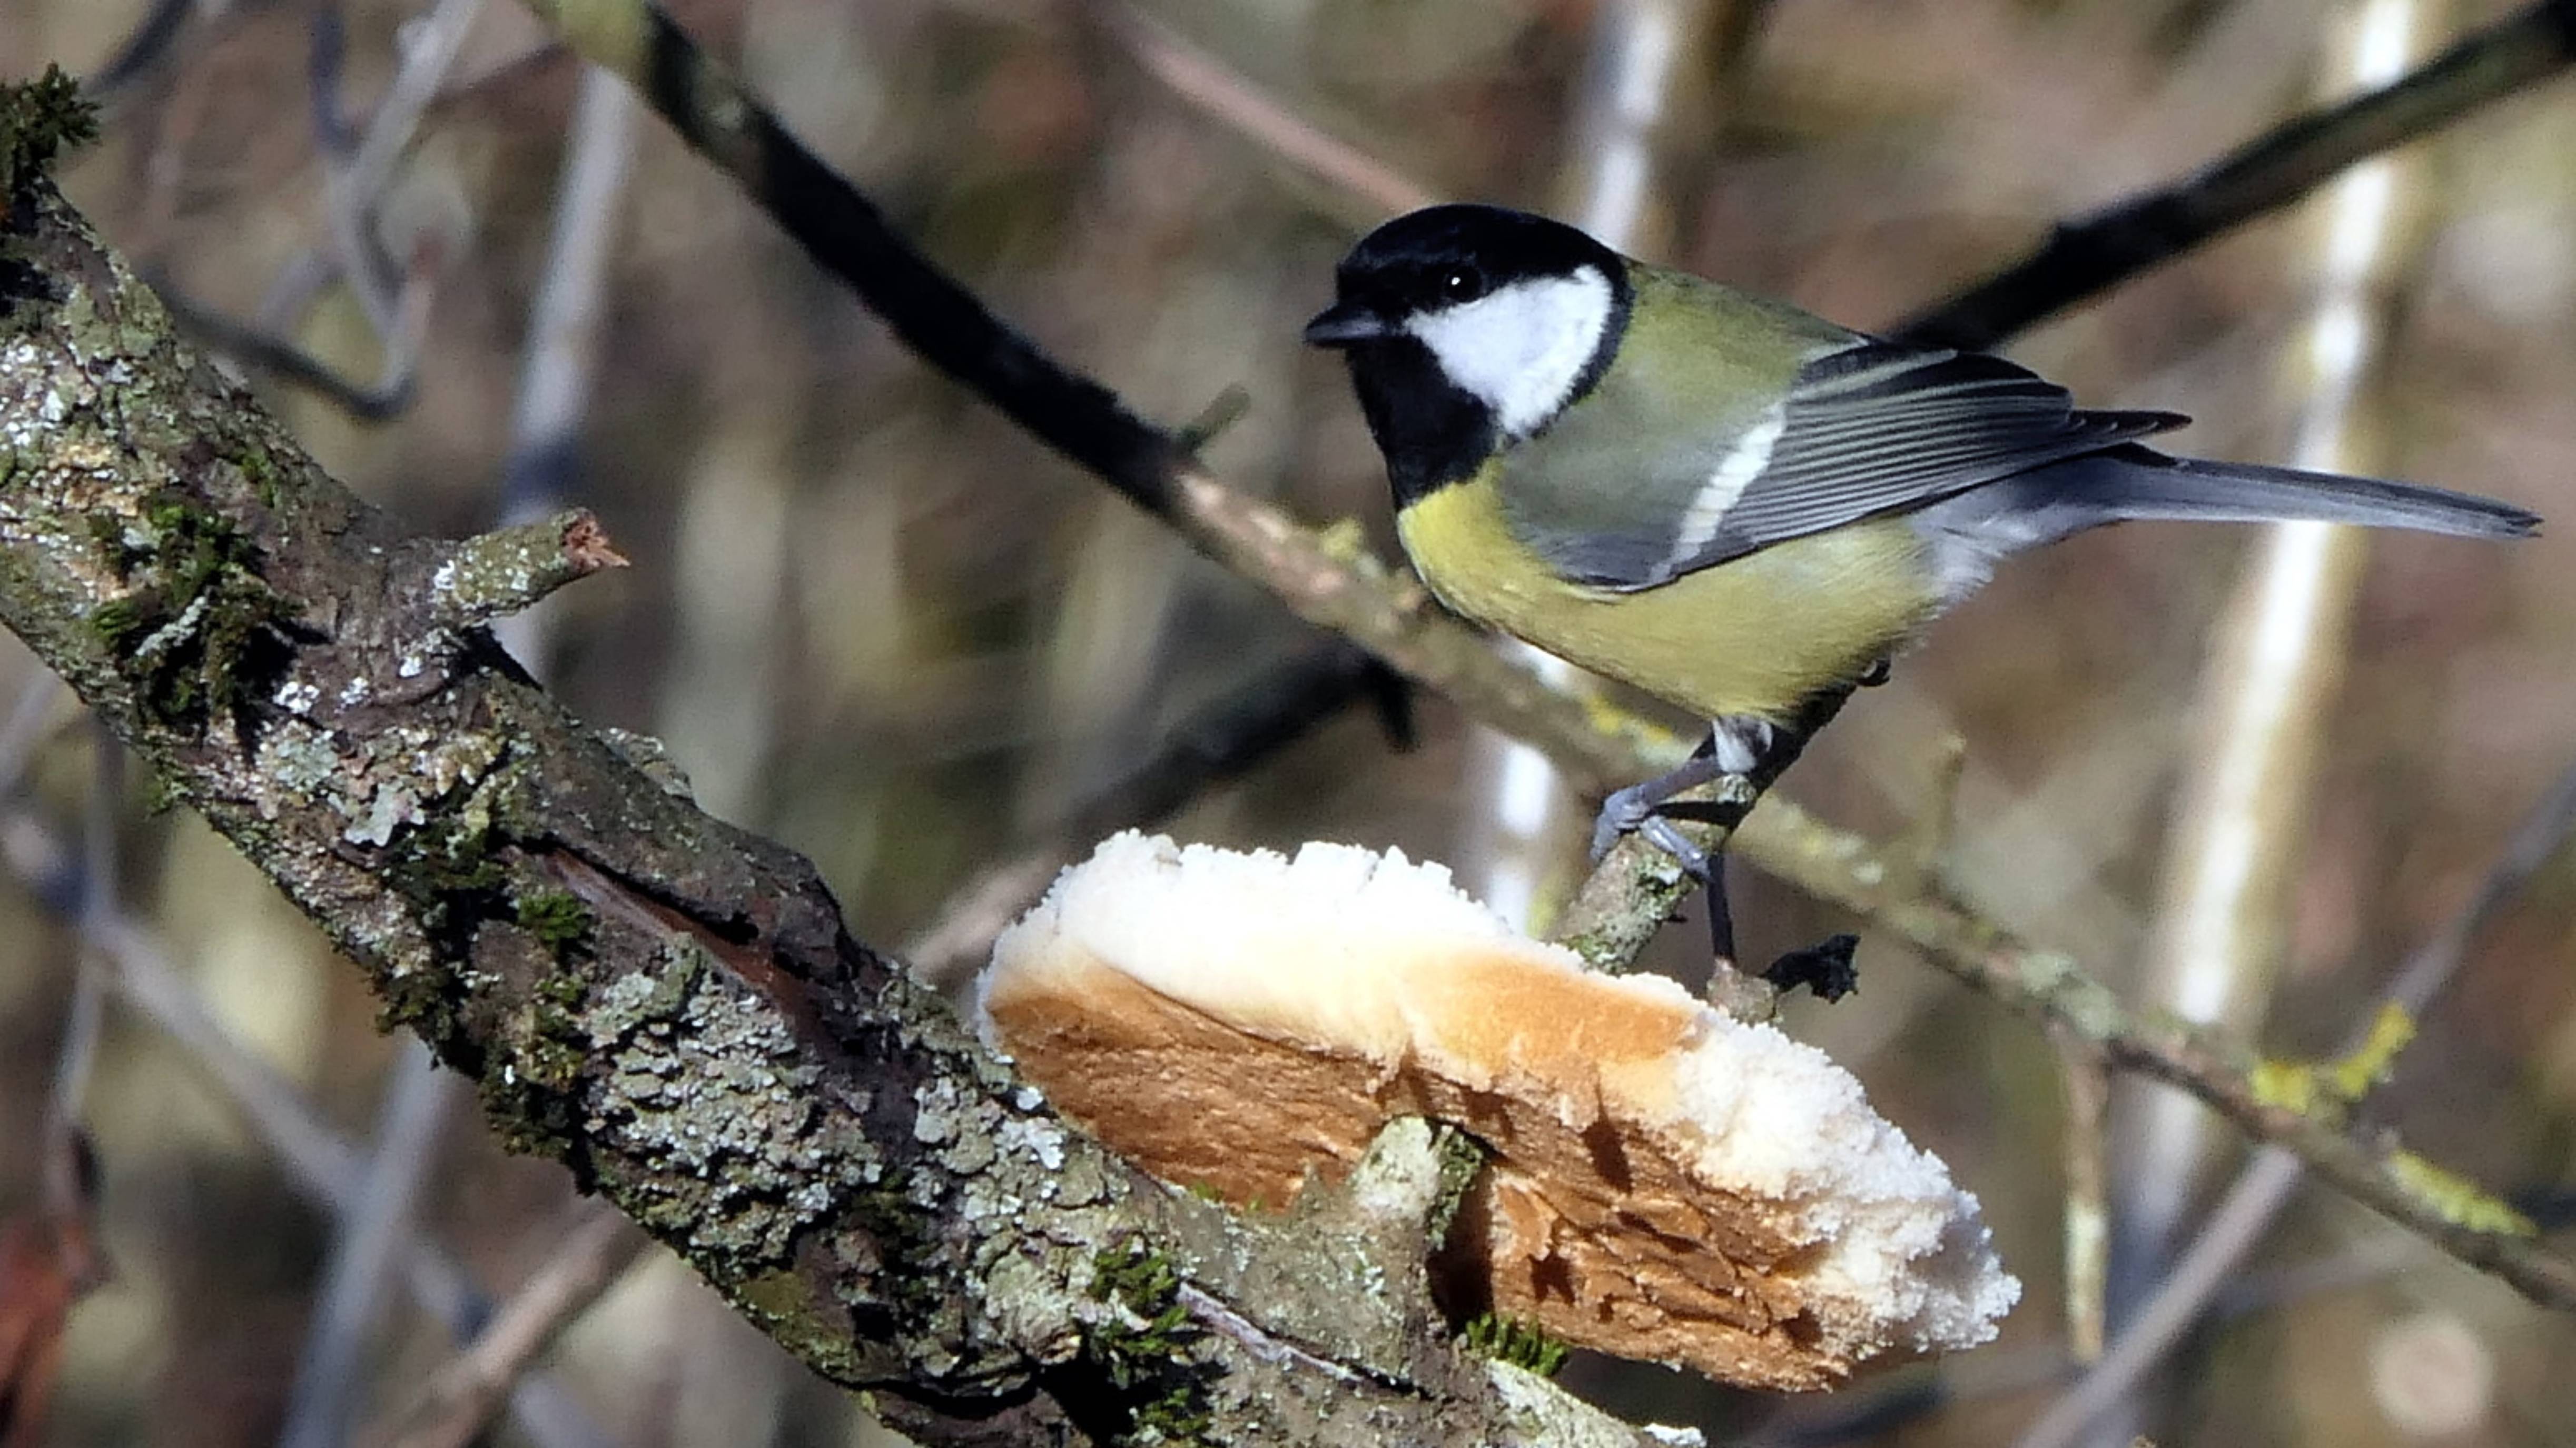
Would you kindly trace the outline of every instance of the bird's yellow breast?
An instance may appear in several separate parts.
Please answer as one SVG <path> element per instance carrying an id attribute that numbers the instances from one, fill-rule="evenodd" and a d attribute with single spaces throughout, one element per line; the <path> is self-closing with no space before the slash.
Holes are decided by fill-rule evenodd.
<path id="1" fill-rule="evenodd" d="M 1937 594 L 1919 540 L 1903 521 L 1882 518 L 1795 539 L 1645 590 L 1615 593 L 1566 581 L 1509 534 L 1491 480 L 1481 477 L 1434 490 L 1406 507 L 1397 518 L 1402 543 L 1428 587 L 1452 609 L 1592 671 L 1627 683 L 1703 717 L 1750 716 L 1787 724 L 1806 700 L 1826 688 L 1851 683 L 1897 647 L 1937 611 Z"/>

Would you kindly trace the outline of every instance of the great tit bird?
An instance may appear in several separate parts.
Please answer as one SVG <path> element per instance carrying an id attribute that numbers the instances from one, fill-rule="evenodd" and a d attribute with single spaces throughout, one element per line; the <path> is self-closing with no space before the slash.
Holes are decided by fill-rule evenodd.
<path id="1" fill-rule="evenodd" d="M 2094 527 L 2133 519 L 2324 520 L 2477 537 L 2528 536 L 2538 518 L 2499 501 L 2388 481 L 2167 456 L 2138 443 L 2187 421 L 2170 412 L 2077 410 L 2066 391 L 1995 356 L 1886 343 L 1777 302 L 1623 256 L 1571 226 L 1510 209 L 1453 203 L 1412 212 L 1372 231 L 1336 269 L 1336 301 L 1304 329 L 1309 344 L 1343 351 L 1367 422 L 1388 468 L 1402 544 L 1430 590 L 1457 612 L 1714 721 L 1720 768 L 1736 770 L 1811 703 L 1862 682 L 1929 621 L 1983 585 L 2000 558 Z M 1630 815 L 1670 795 L 1622 791 Z"/>

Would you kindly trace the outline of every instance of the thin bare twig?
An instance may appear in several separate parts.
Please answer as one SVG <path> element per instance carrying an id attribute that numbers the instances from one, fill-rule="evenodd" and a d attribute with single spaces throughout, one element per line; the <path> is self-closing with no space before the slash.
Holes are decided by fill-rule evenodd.
<path id="1" fill-rule="evenodd" d="M 2110 1224 L 2105 1118 L 2109 1097 L 2109 1077 L 2099 1054 L 2059 1029 L 2052 1029 L 2065 1101 L 2063 1243 L 2066 1327 L 2070 1357 L 2085 1365 L 2101 1358 L 2106 1338 L 2106 1301 Z"/>
<path id="2" fill-rule="evenodd" d="M 345 35 L 336 6 L 318 6 L 309 23 L 308 60 L 313 128 L 324 171 L 328 253 L 308 253 L 289 262 L 257 322 L 242 322 L 183 296 L 162 277 L 154 285 L 189 330 L 220 352 L 317 394 L 361 420 L 382 421 L 401 412 L 411 400 L 446 244 L 425 237 L 412 242 L 399 269 L 386 258 L 378 227 L 383 194 L 451 70 L 482 0 L 438 0 L 428 15 L 406 31 L 408 47 L 391 85 L 362 129 L 347 121 L 340 95 Z M 369 383 L 352 379 L 290 340 L 294 325 L 323 282 L 336 275 L 357 301 L 381 354 L 377 377 Z"/>
<path id="3" fill-rule="evenodd" d="M 1323 131 L 1247 77 L 1120 0 L 1087 0 L 1082 11 L 1122 44 L 1137 62 L 1176 96 L 1278 158 L 1382 213 L 1400 213 L 1428 205 L 1441 198 L 1436 192 L 1362 150 Z"/>
<path id="4" fill-rule="evenodd" d="M 431 1375 L 391 1418 L 392 1428 L 378 1438 L 390 1448 L 463 1448 L 477 1439 L 503 1405 L 513 1384 L 552 1346 L 558 1336 L 619 1281 L 647 1245 L 645 1237 L 609 1204 L 593 1198 L 580 1208 L 578 1220 L 549 1251 L 537 1273 L 501 1305 L 475 1339 Z"/>
<path id="5" fill-rule="evenodd" d="M 624 83 L 595 67 L 584 67 L 557 198 L 552 235 L 528 325 L 519 386 L 514 402 L 512 448 L 503 465 L 495 513 L 503 525 L 526 522 L 557 510 L 573 491 L 580 470 L 580 433 L 589 408 L 604 325 L 606 284 L 638 127 L 638 109 Z M 548 677 L 548 610 L 536 607 L 502 618 L 495 631 L 505 647 L 540 679 Z"/>
<path id="6" fill-rule="evenodd" d="M 434 294 L 434 269 L 426 251 L 417 253 L 398 294 L 396 329 L 384 342 L 381 371 L 374 381 L 356 381 L 282 335 L 230 317 L 191 298 L 166 276 L 155 275 L 151 281 L 176 320 L 209 348 L 244 365 L 315 393 L 361 421 L 383 421 L 400 414 L 412 400 L 420 351 Z"/>
<path id="7" fill-rule="evenodd" d="M 1936 741 L 1936 753 L 1928 768 L 1923 802 L 1916 808 L 1905 836 L 1899 841 L 1908 866 L 1920 888 L 1935 894 L 1947 888 L 1947 877 L 1957 832 L 1959 793 L 1966 776 L 1967 751 L 1965 737 L 1953 730 L 1944 730 Z"/>
<path id="8" fill-rule="evenodd" d="M 407 150 L 459 53 L 483 0 L 437 0 L 428 13 L 404 31 L 405 51 L 394 78 L 362 130 L 353 132 L 343 120 L 339 87 L 340 26 L 335 6 L 321 6 L 315 16 L 314 110 L 332 247 L 340 272 L 387 352 L 390 372 L 403 331 L 403 308 L 377 232 L 381 202 L 401 154 Z"/>
<path id="9" fill-rule="evenodd" d="M 443 1133 L 467 1098 L 463 1078 L 440 1070 L 424 1044 L 406 1040 L 388 1079 L 361 1185 L 350 1212 L 340 1217 L 278 1441 L 285 1448 L 340 1448 L 359 1406 L 364 1366 L 385 1292 L 412 1236 L 421 1193 L 431 1178 Z"/>

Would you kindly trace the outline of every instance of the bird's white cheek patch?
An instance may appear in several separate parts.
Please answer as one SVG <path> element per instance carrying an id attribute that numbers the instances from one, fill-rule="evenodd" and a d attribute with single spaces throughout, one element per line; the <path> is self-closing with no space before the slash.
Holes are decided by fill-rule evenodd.
<path id="1" fill-rule="evenodd" d="M 1485 401 L 1508 439 L 1526 438 L 1553 419 L 1569 403 L 1575 384 L 1593 360 L 1608 327 L 1614 301 L 1611 284 L 1597 268 L 1584 267 L 1569 275 L 1516 282 L 1480 299 L 1413 318 L 1406 328 L 1429 348 L 1451 383 Z"/>

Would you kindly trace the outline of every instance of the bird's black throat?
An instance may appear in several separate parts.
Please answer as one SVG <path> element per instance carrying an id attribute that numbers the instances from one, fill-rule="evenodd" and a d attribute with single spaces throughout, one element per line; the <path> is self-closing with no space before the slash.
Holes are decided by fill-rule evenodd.
<path id="1" fill-rule="evenodd" d="M 1347 348 L 1346 356 L 1355 391 L 1373 437 L 1385 460 L 1396 507 L 1400 510 L 1441 487 L 1471 477 L 1498 445 L 1494 413 L 1482 400 L 1452 383 L 1423 343 L 1409 336 L 1395 336 Z"/>

